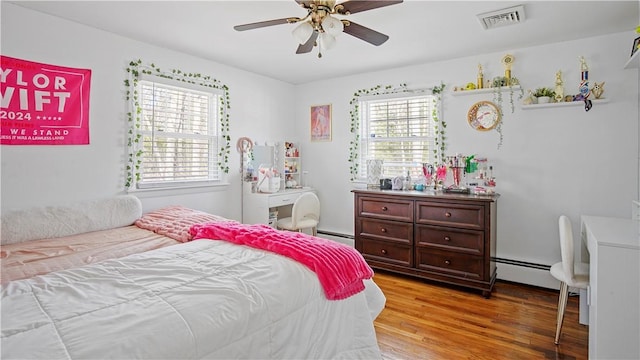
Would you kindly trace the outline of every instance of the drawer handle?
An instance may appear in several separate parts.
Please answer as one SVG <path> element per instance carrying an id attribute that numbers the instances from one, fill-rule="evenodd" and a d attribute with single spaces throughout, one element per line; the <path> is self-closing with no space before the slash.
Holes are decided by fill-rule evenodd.
<path id="1" fill-rule="evenodd" d="M 386 255 L 387 254 L 387 250 L 386 249 L 382 249 L 381 252 L 382 254 Z"/>
<path id="2" fill-rule="evenodd" d="M 443 262 L 447 265 L 450 265 L 451 263 L 451 261 L 450 260 L 446 260 Z"/>
<path id="3" fill-rule="evenodd" d="M 445 217 L 449 218 L 449 216 L 450 218 L 452 214 L 449 212 L 445 212 Z"/>
<path id="4" fill-rule="evenodd" d="M 382 233 L 386 233 L 387 231 L 387 229 L 386 228 L 382 228 L 380 229 Z"/>
<path id="5" fill-rule="evenodd" d="M 389 209 L 385 206 L 384 206 L 380 209 L 383 211 L 387 211 Z"/>
<path id="6" fill-rule="evenodd" d="M 451 241 L 451 238 L 449 236 L 445 236 L 444 239 L 446 241 Z"/>

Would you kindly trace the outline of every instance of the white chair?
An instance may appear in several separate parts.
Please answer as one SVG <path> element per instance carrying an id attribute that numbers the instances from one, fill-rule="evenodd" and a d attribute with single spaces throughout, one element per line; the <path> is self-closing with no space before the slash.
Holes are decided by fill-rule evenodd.
<path id="1" fill-rule="evenodd" d="M 312 236 L 317 236 L 317 227 L 319 222 L 320 210 L 320 202 L 316 194 L 312 192 L 306 192 L 297 198 L 292 207 L 292 212 L 291 217 L 284 218 L 277 220 L 277 228 L 292 231 L 296 231 L 300 232 L 303 229 L 312 228 Z"/>
<path id="2" fill-rule="evenodd" d="M 559 219 L 559 228 L 561 255 L 562 261 L 553 265 L 550 270 L 552 276 L 561 281 L 558 306 L 556 333 L 554 343 L 559 345 L 559 340 L 565 311 L 568 297 L 568 288 L 586 289 L 589 284 L 589 264 L 583 263 L 574 264 L 574 241 L 570 219 L 566 215 L 561 215 Z"/>

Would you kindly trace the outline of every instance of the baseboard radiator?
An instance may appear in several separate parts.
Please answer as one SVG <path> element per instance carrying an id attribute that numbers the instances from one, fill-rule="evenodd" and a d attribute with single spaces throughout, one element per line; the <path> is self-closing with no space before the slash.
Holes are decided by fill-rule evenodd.
<path id="1" fill-rule="evenodd" d="M 558 285 L 557 281 L 550 275 L 550 266 L 544 264 L 504 258 L 496 257 L 491 259 L 495 261 L 498 267 L 498 279 L 520 283 L 548 288 L 553 288 L 557 289 Z M 322 230 L 318 230 L 319 236 L 353 246 L 354 236 L 346 234 Z"/>
<path id="2" fill-rule="evenodd" d="M 548 271 L 550 270 L 551 266 L 547 265 L 539 264 L 528 262 L 516 260 L 501 258 L 496 257 L 491 260 L 493 260 L 497 263 L 501 263 L 506 264 L 523 267 L 533 269 Z"/>
<path id="3" fill-rule="evenodd" d="M 355 237 L 352 235 L 345 234 L 332 232 L 327 231 L 318 229 L 317 233 L 319 234 L 342 238 L 354 240 Z"/>

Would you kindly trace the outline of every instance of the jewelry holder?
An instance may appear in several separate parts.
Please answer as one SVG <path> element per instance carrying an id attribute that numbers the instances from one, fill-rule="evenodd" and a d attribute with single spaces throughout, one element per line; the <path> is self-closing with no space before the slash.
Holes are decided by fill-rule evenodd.
<path id="1" fill-rule="evenodd" d="M 453 184 L 443 190 L 446 192 L 461 193 L 469 193 L 469 189 L 461 185 L 462 179 L 465 174 L 466 161 L 467 157 L 460 154 L 456 154 L 455 156 L 447 156 L 445 160 L 449 168 L 452 172 L 453 180 Z"/>
<path id="2" fill-rule="evenodd" d="M 428 189 L 433 186 L 433 178 L 436 172 L 435 167 L 432 165 L 428 163 L 424 163 L 423 162 L 422 167 L 423 174 L 425 178 L 425 187 Z"/>

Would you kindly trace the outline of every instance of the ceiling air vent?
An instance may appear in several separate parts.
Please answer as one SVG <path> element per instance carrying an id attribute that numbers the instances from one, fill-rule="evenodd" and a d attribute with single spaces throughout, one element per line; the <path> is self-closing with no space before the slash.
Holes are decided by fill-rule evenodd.
<path id="1" fill-rule="evenodd" d="M 509 8 L 485 13 L 477 15 L 478 18 L 482 26 L 486 29 L 490 29 L 503 26 L 517 24 L 522 22 L 525 20 L 524 7 L 523 5 L 513 7 Z"/>

